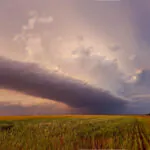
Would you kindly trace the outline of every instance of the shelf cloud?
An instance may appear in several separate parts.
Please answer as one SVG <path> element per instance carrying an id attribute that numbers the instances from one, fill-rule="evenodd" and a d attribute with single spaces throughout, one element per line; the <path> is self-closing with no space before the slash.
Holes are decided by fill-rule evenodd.
<path id="1" fill-rule="evenodd" d="M 9 89 L 21 92 L 30 95 L 43 98 L 51 99 L 66 104 L 71 107 L 76 108 L 80 108 L 84 110 L 88 113 L 107 113 L 105 114 L 114 113 L 124 113 L 126 107 L 127 101 L 121 99 L 121 98 L 113 96 L 108 92 L 101 89 L 95 88 L 82 82 L 82 81 L 71 79 L 73 78 L 66 77 L 62 75 L 59 75 L 53 72 L 50 72 L 33 63 L 28 63 L 16 61 L 4 58 L 5 57 L 0 57 L 0 88 L 7 89 Z"/>

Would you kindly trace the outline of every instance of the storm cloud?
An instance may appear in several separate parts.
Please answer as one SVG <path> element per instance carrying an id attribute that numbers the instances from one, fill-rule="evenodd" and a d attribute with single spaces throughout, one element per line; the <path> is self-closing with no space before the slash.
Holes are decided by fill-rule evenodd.
<path id="1" fill-rule="evenodd" d="M 78 110 L 75 112 L 102 113 L 148 113 L 150 100 L 150 64 L 149 60 L 150 52 L 150 0 L 125 0 L 115 1 L 81 0 L 63 0 L 59 1 L 55 0 L 13 0 L 13 4 L 10 0 L 0 0 L 0 23 L 0 56 L 2 56 L 0 60 L 0 101 L 16 103 L 20 102 L 27 103 L 31 106 L 37 102 L 44 101 L 50 102 L 54 100 L 57 105 L 64 103 L 69 108 Z M 3 107 L 3 110 L 13 110 L 10 114 L 18 107 L 16 114 L 21 114 L 25 110 L 19 105 Z M 25 111 L 30 111 L 26 107 Z M 4 104 L 0 103 L 0 106 Z"/>
<path id="2" fill-rule="evenodd" d="M 21 104 L 13 104 L 10 102 L 6 102 L 2 101 L 4 102 L 0 102 L 0 116 L 6 116 L 23 115 L 42 115 L 55 114 L 57 115 L 62 114 L 66 114 L 75 113 L 79 111 L 72 109 L 68 107 L 61 107 L 61 105 L 54 103 L 56 104 L 50 104 L 52 105 L 47 104 L 37 105 L 29 105 L 27 106 L 20 103 Z"/>
<path id="3" fill-rule="evenodd" d="M 108 92 L 98 88 L 95 88 L 81 81 L 72 79 L 71 77 L 67 77 L 63 75 L 58 74 L 42 68 L 39 66 L 33 63 L 27 63 L 13 60 L 7 59 L 3 57 L 0 57 L 0 88 L 5 89 L 9 89 L 21 92 L 30 95 L 38 97 L 45 98 L 66 104 L 71 107 L 76 108 L 80 108 L 84 110 L 88 113 L 102 113 L 106 114 L 113 113 L 113 114 L 118 113 L 124 113 L 126 108 L 126 104 L 128 104 L 128 101 L 126 101 L 118 97 L 116 97 L 112 95 Z"/>

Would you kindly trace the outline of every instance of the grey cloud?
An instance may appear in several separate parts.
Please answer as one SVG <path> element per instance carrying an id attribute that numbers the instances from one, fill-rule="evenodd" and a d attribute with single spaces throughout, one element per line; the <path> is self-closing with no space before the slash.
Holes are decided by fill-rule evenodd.
<path id="1" fill-rule="evenodd" d="M 149 28 L 150 24 L 150 2 L 149 0 L 145 0 L 141 1 L 142 0 L 137 0 L 136 2 L 134 1 L 130 1 L 130 4 L 132 7 L 133 12 L 132 13 L 134 21 L 134 23 L 135 23 L 138 30 L 137 31 L 138 38 L 140 43 L 143 42 L 141 43 L 146 42 L 148 44 L 150 41 L 150 32 Z"/>
<path id="2" fill-rule="evenodd" d="M 85 77 L 89 78 L 90 82 L 94 84 L 99 87 L 103 88 L 115 93 L 120 87 L 123 82 L 124 84 L 124 78 L 123 80 L 124 75 L 121 71 L 118 66 L 118 63 L 116 59 L 114 60 L 110 60 L 106 58 L 108 57 L 104 57 L 100 55 L 96 52 L 96 54 L 94 50 L 95 50 L 92 46 L 88 47 L 80 46 L 74 51 L 72 52 L 73 56 L 77 56 L 75 58 L 70 60 L 71 63 L 67 62 L 62 68 L 66 72 L 72 73 L 73 71 L 73 75 L 77 74 L 78 75 L 82 75 L 82 73 Z M 72 65 L 73 70 L 68 68 Z M 69 66 L 67 65 L 68 63 L 69 65 Z M 76 69 L 77 67 L 77 71 Z"/>
<path id="3" fill-rule="evenodd" d="M 128 102 L 118 97 L 113 96 L 107 92 L 101 89 L 98 89 L 82 83 L 82 82 L 75 80 L 71 79 L 71 78 L 58 75 L 40 68 L 40 67 L 35 64 L 25 63 L 6 59 L 6 58 L 1 57 L 0 60 L 0 88 L 16 90 L 27 94 L 39 97 L 51 99 L 55 100 L 55 101 L 64 103 L 74 108 L 81 108 L 86 109 L 88 113 L 124 113 L 126 107 L 125 106 Z"/>
<path id="4" fill-rule="evenodd" d="M 135 98 L 137 99 L 133 99 L 135 100 L 131 103 L 130 104 L 128 107 L 128 113 L 133 114 L 148 114 L 150 111 L 150 97 L 149 99 L 147 98 Z"/>
<path id="5" fill-rule="evenodd" d="M 91 0 L 64 0 L 60 1 L 52 0 L 19 0 L 21 1 L 15 0 L 11 4 L 9 0 L 0 0 L 0 7 L 1 11 L 0 16 L 1 23 L 0 30 L 1 35 L 0 40 L 0 55 L 17 60 L 29 60 L 50 67 L 60 66 L 60 69 L 64 72 L 83 80 L 85 79 L 97 86 L 115 93 L 122 91 L 120 95 L 127 96 L 138 94 L 146 94 L 150 92 L 148 80 L 143 78 L 139 83 L 133 83 L 131 84 L 125 83 L 121 76 L 133 74 L 137 68 L 145 68 L 149 69 L 149 58 L 150 54 L 149 49 L 150 32 L 149 27 L 149 17 L 150 11 L 149 6 L 149 0 L 140 0 L 132 1 L 128 0 L 117 3 L 98 3 Z M 54 16 L 54 22 L 50 25 L 36 24 L 35 30 L 27 31 L 27 35 L 32 35 L 29 37 L 22 37 L 27 39 L 25 42 L 21 41 L 12 42 L 12 38 L 17 34 L 21 33 L 21 29 L 24 25 L 28 26 L 28 22 L 29 18 L 28 13 L 31 17 L 38 16 Z M 41 74 L 42 69 L 35 69 L 35 72 L 31 73 L 32 68 L 31 64 L 26 65 L 15 70 L 19 72 L 21 78 L 25 76 L 22 72 L 23 68 L 28 72 L 37 78 L 39 83 L 44 86 L 39 76 L 47 77 L 43 82 L 50 82 L 48 73 L 44 70 Z M 78 55 L 76 59 L 69 58 L 68 53 L 80 45 L 78 51 L 74 51 L 73 55 Z M 108 48 L 108 53 L 105 53 L 105 49 L 102 50 L 94 48 L 102 44 Z M 104 55 L 109 58 L 109 55 L 118 61 L 105 61 L 103 57 Z M 99 56 L 91 55 L 93 48 L 98 52 L 103 52 Z M 61 35 L 63 38 L 62 42 L 57 42 L 55 39 Z M 69 84 L 74 84 L 74 81 L 65 78 L 65 81 L 63 80 L 63 84 L 69 80 Z M 109 48 L 109 44 L 116 43 L 118 44 Z M 62 79 L 62 77 L 57 76 L 53 79 Z M 6 66 L 11 66 L 14 62 L 10 64 L 6 62 Z M 41 70 L 38 77 L 36 71 Z M 68 58 L 61 58 L 64 54 Z M 50 78 L 55 75 L 50 73 Z M 80 83 L 85 89 L 89 89 Z M 76 37 L 76 43 L 75 41 L 72 37 Z M 88 102 L 83 101 L 83 105 Z M 48 21 L 42 19 L 42 22 Z M 56 99 L 60 101 L 62 99 L 58 98 Z M 21 82 L 25 82 L 20 78 Z M 29 89 L 28 93 L 32 93 Z M 70 101 L 66 103 L 70 105 Z M 118 45 L 121 45 L 120 50 Z M 30 25 L 32 29 L 34 26 Z M 42 39 L 40 40 L 33 40 L 35 39 Z M 27 93 L 24 89 L 22 91 Z M 77 104 L 76 107 L 80 107 Z M 10 67 L 9 69 L 14 70 Z M 124 74 L 122 75 L 121 70 Z"/>
<path id="6" fill-rule="evenodd" d="M 124 90 L 122 91 L 121 95 L 122 95 L 127 98 L 132 100 L 128 107 L 127 106 L 128 110 L 129 113 L 140 114 L 146 114 L 150 112 L 150 81 L 150 70 L 143 70 L 141 73 L 136 75 L 137 79 L 135 82 L 131 83 L 124 83 L 122 86 Z"/>
<path id="7" fill-rule="evenodd" d="M 137 85 L 145 86 L 150 87 L 150 70 L 143 70 L 138 76 L 138 80 Z"/>
<path id="8" fill-rule="evenodd" d="M 85 43 L 85 45 L 90 42 L 86 42 L 83 37 L 95 42 L 95 45 L 101 45 L 101 43 L 107 44 L 110 43 L 123 43 L 121 47 L 127 51 L 124 53 L 114 54 L 110 53 L 112 56 L 123 59 L 121 61 L 126 66 L 131 66 L 128 60 L 126 60 L 128 54 L 131 50 L 130 45 L 130 41 L 133 45 L 132 39 L 128 33 L 128 36 L 124 36 L 124 32 L 128 32 L 128 23 L 127 10 L 129 9 L 124 9 L 129 5 L 123 5 L 123 2 L 114 4 L 116 5 L 105 3 L 96 3 L 91 0 L 72 0 L 74 1 L 66 0 L 59 1 L 53 0 L 25 0 L 27 1 L 21 0 L 20 1 L 16 0 L 12 3 L 9 3 L 9 0 L 2 0 L 0 3 L 0 8 L 2 12 L 0 15 L 1 25 L 0 29 L 2 37 L 12 37 L 6 40 L 6 45 L 10 45 L 11 38 L 13 38 L 16 34 L 18 35 L 21 31 L 22 26 L 24 25 L 28 26 L 28 22 L 29 18 L 28 14 L 33 17 L 39 14 L 41 16 L 47 16 L 52 15 L 54 18 L 54 22 L 49 26 L 44 26 L 40 24 L 36 26 L 34 30 L 30 31 L 30 34 L 34 34 L 41 37 L 42 35 L 42 41 L 44 49 L 41 55 L 40 54 L 41 58 L 46 52 L 44 59 L 48 57 L 49 58 L 52 53 L 51 61 L 55 60 L 56 54 L 52 49 L 58 49 L 58 53 L 65 53 L 67 48 L 62 50 L 61 44 L 56 42 L 54 44 L 54 39 L 59 36 L 62 36 L 67 38 L 63 43 L 68 46 L 72 40 L 68 41 L 71 37 L 76 37 L 77 35 L 81 35 L 78 40 L 78 44 Z M 3 47 L 6 51 L 0 54 L 14 59 L 22 58 L 20 60 L 24 58 L 24 54 L 27 55 L 25 50 L 26 43 L 18 42 L 14 42 L 15 48 L 7 46 Z M 20 48 L 16 48 L 20 43 Z M 31 29 L 35 26 L 31 25 Z M 46 32 L 47 36 L 43 36 Z M 39 54 L 37 58 L 39 60 Z M 129 67 L 126 67 L 128 71 Z M 95 41 L 97 38 L 98 42 Z M 121 56 L 119 55 L 123 55 L 123 58 Z"/>
<path id="9" fill-rule="evenodd" d="M 142 72 L 136 75 L 135 75 L 137 79 L 133 82 L 129 83 L 126 83 L 122 84 L 123 90 L 121 94 L 126 97 L 134 100 L 132 101 L 135 101 L 137 99 L 142 100 L 142 98 L 144 99 L 148 99 L 149 96 L 148 96 L 150 92 L 150 70 L 142 70 Z"/>
<path id="10" fill-rule="evenodd" d="M 145 68 L 150 69 L 149 61 L 150 49 L 150 28 L 149 30 L 150 22 L 150 2 L 149 0 L 145 0 L 141 1 L 142 0 L 137 0 L 136 2 L 134 1 L 130 1 L 130 5 L 132 9 L 132 11 L 131 16 L 132 14 L 133 23 L 136 35 L 135 40 L 136 38 L 137 46 L 137 50 L 136 54 L 137 56 L 135 62 L 135 66 L 137 66 L 139 68 Z"/>
<path id="11" fill-rule="evenodd" d="M 56 104 L 51 105 L 45 104 L 47 105 L 36 105 L 24 106 L 18 103 L 19 104 L 11 104 L 11 102 L 0 102 L 0 116 L 11 116 L 18 115 L 16 116 L 21 115 L 41 115 L 58 114 L 68 114 L 72 112 L 76 112 L 69 109 L 65 109 L 60 107 Z"/>
<path id="12" fill-rule="evenodd" d="M 73 53 L 71 54 L 76 55 L 80 57 L 85 57 L 83 56 L 87 57 L 91 55 L 92 51 L 93 48 L 91 47 L 86 48 L 82 46 L 80 46 L 75 50 L 71 52 Z"/>
<path id="13" fill-rule="evenodd" d="M 109 45 L 109 49 L 113 51 L 114 52 L 121 50 L 121 47 L 118 45 L 115 44 L 110 46 Z"/>

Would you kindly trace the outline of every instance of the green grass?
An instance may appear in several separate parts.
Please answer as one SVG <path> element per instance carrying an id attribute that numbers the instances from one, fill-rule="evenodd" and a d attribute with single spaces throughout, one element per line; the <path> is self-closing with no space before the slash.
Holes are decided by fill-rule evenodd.
<path id="1" fill-rule="evenodd" d="M 56 116 L 46 117 L 19 117 L 15 119 L 13 117 L 5 118 L 0 118 L 0 150 L 67 150 L 90 149 L 117 149 L 140 150 L 150 150 L 150 117 L 138 116 Z M 11 129 L 7 128 L 12 125 Z"/>

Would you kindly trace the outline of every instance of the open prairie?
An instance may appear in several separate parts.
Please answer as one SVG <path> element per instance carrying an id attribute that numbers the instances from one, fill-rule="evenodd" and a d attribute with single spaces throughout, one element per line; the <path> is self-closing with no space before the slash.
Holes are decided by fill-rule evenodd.
<path id="1" fill-rule="evenodd" d="M 68 150 L 91 149 L 117 149 L 140 150 L 150 150 L 150 117 L 146 116 L 123 116 L 115 115 L 117 116 L 101 115 L 80 115 L 64 115 L 60 116 L 30 116 L 18 117 L 0 117 L 0 150 L 62 150 Z"/>

